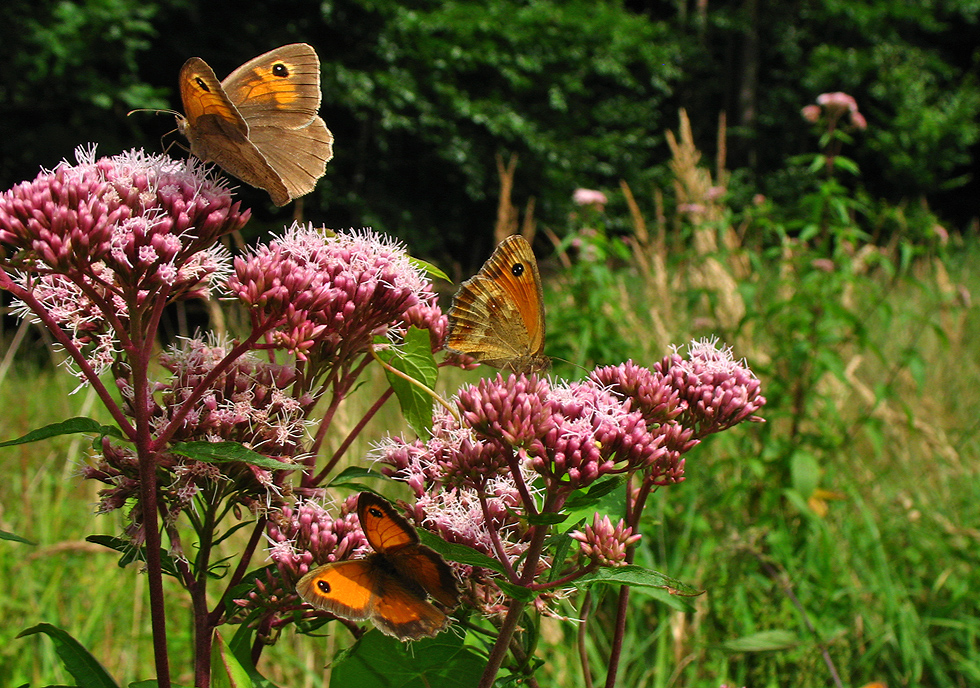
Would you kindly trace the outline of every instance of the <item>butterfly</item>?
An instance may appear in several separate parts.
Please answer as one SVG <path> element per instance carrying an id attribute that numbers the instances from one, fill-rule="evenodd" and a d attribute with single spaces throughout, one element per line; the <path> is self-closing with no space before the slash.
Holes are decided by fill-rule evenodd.
<path id="1" fill-rule="evenodd" d="M 277 207 L 310 192 L 325 171 L 326 164 L 333 156 L 333 136 L 317 113 L 321 100 L 319 60 L 312 46 L 300 43 L 282 46 L 250 60 L 219 83 L 211 67 L 201 58 L 193 57 L 187 60 L 180 71 L 179 84 L 185 115 L 177 115 L 178 130 L 189 140 L 191 153 L 203 161 L 215 162 L 228 173 L 255 187 L 267 190 Z"/>
<path id="2" fill-rule="evenodd" d="M 466 354 L 485 364 L 520 373 L 538 372 L 550 367 L 550 359 L 543 354 L 545 335 L 545 321 L 540 274 L 530 245 L 521 235 L 513 235 L 502 241 L 478 273 L 461 285 L 454 298 L 448 317 L 449 321 L 446 348 L 452 352 Z"/>
<path id="3" fill-rule="evenodd" d="M 370 619 L 382 632 L 403 640 L 434 636 L 449 625 L 449 618 L 442 610 L 427 600 L 427 595 L 444 608 L 451 609 L 459 603 L 459 592 L 451 569 L 437 552 L 421 544 L 416 529 L 385 500 L 368 492 L 361 492 L 358 497 L 357 512 L 363 531 L 374 552 L 364 559 L 341 561 L 324 565 L 310 571 L 298 582 L 296 589 L 301 598 L 314 607 L 352 621 Z"/>

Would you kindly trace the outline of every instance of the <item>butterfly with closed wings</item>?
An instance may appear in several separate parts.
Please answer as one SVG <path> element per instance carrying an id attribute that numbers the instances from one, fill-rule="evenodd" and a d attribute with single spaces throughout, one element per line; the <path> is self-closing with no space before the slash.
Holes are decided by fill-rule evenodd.
<path id="1" fill-rule="evenodd" d="M 514 235 L 504 239 L 476 275 L 463 283 L 454 298 L 448 317 L 449 321 L 446 348 L 453 352 L 469 355 L 481 363 L 519 373 L 530 373 L 548 369 L 551 360 L 543 354 L 545 337 L 545 317 L 540 276 L 531 246 L 521 235 Z"/>
<path id="2" fill-rule="evenodd" d="M 450 610 L 458 605 L 459 593 L 453 572 L 438 553 L 420 543 L 416 529 L 385 500 L 367 491 L 358 495 L 357 513 L 363 531 L 374 552 L 365 558 L 329 563 L 312 570 L 297 583 L 296 589 L 301 598 L 314 607 L 352 621 L 369 619 L 384 633 L 405 640 L 434 636 L 449 625 L 449 618 L 442 609 Z M 439 604 L 441 608 L 428 601 L 427 596 Z"/>
<path id="3" fill-rule="evenodd" d="M 333 136 L 317 113 L 321 101 L 319 60 L 312 46 L 300 43 L 279 47 L 244 64 L 219 83 L 211 67 L 199 57 L 188 58 L 180 71 L 179 84 L 185 115 L 177 115 L 178 130 L 189 140 L 191 153 L 200 160 L 214 162 L 230 174 L 255 187 L 266 190 L 275 204 L 281 206 L 312 191 L 333 155 Z"/>

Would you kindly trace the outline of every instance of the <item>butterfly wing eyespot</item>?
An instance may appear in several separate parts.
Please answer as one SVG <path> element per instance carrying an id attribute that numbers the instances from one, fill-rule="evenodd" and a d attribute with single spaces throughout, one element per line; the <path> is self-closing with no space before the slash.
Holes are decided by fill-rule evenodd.
<path id="1" fill-rule="evenodd" d="M 482 363 L 519 372 L 532 372 L 546 368 L 550 362 L 543 354 L 545 335 L 545 321 L 540 277 L 531 247 L 523 237 L 515 235 L 504 240 L 476 275 L 462 284 L 454 299 L 450 312 L 446 349 L 472 356 Z"/>
<path id="2" fill-rule="evenodd" d="M 307 573 L 297 584 L 296 589 L 301 598 L 315 608 L 333 613 L 337 616 L 355 621 L 370 618 L 373 611 L 378 574 L 370 557 L 365 559 L 344 561 L 323 565 Z"/>

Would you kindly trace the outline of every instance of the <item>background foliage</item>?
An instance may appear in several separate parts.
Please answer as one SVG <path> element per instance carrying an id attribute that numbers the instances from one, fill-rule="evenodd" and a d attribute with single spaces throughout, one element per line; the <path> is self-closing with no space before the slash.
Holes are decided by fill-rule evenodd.
<path id="1" fill-rule="evenodd" d="M 679 106 L 687 108 L 700 140 L 712 136 L 720 111 L 729 115 L 729 166 L 741 170 L 732 192 L 741 180 L 781 201 L 798 190 L 782 169 L 786 158 L 807 149 L 809 133 L 798 111 L 822 91 L 844 90 L 855 96 L 872 125 L 851 154 L 866 172 L 863 182 L 876 196 L 896 202 L 942 201 L 942 216 L 960 226 L 976 213 L 977 180 L 970 176 L 978 153 L 980 9 L 970 0 L 936 3 L 743 0 L 710 4 L 596 1 L 293 0 L 254 4 L 145 0 L 9 0 L 0 10 L 0 56 L 7 67 L 0 76 L 0 188 L 34 176 L 39 165 L 52 166 L 80 143 L 96 141 L 105 155 L 136 145 L 156 150 L 171 124 L 167 117 L 125 113 L 136 107 L 180 108 L 175 76 L 187 56 L 202 55 L 221 77 L 251 57 L 288 41 L 307 41 L 316 47 L 323 64 L 323 116 L 337 137 L 336 157 L 305 209 L 308 216 L 335 227 L 371 225 L 409 240 L 417 254 L 459 260 L 471 272 L 488 252 L 497 189 L 494 154 L 518 153 L 521 161 L 513 195 L 520 208 L 533 195 L 536 217 L 552 226 L 563 223 L 574 187 L 609 188 L 626 178 L 636 189 L 666 180 L 663 132 Z M 270 228 L 280 225 L 289 211 L 274 212 L 260 193 L 244 190 Z M 707 139 L 701 147 L 713 154 L 716 146 Z"/>
<path id="2" fill-rule="evenodd" d="M 407 239 L 412 251 L 465 278 L 489 253 L 498 191 L 494 154 L 519 154 L 512 201 L 521 208 L 532 195 L 540 230 L 552 230 L 562 250 L 544 264 L 551 353 L 577 362 L 660 359 L 671 343 L 717 334 L 763 378 L 767 423 L 706 444 L 687 466 L 688 484 L 663 496 L 645 531 L 640 563 L 709 590 L 683 613 L 636 594 L 622 685 L 831 685 L 829 656 L 844 685 L 968 687 L 980 681 L 976 551 L 980 531 L 977 314 L 976 217 L 980 42 L 976 2 L 639 2 L 404 2 L 376 1 L 232 3 L 7 0 L 0 9 L 0 128 L 0 187 L 6 188 L 69 155 L 77 144 L 97 140 L 104 155 L 137 145 L 153 149 L 171 121 L 148 114 L 124 116 L 133 107 L 179 107 L 174 81 L 184 58 L 200 54 L 222 75 L 262 51 L 296 39 L 313 43 L 323 61 L 324 117 L 337 137 L 337 155 L 303 212 L 328 226 L 369 224 Z M 19 630 L 42 618 L 61 621 L 100 658 L 114 658 L 116 676 L 146 678 L 144 595 L 138 588 L 126 609 L 88 592 L 102 579 L 88 569 L 98 554 L 79 541 L 92 524 L 79 516 L 95 498 L 90 485 L 74 490 L 66 457 L 79 448 L 57 446 L 40 458 L 27 450 L 0 455 L 0 467 L 17 478 L 0 487 L 0 523 L 43 544 L 39 549 L 3 543 L 0 578 L 16 582 L 0 607 L 0 627 Z M 819 93 L 836 89 L 853 94 L 870 124 L 845 149 L 857 174 L 825 175 L 812 154 L 816 138 L 798 112 Z M 35 369 L 4 381 L 2 439 L 26 433 L 53 407 L 65 418 L 63 387 L 42 398 Z M 297 651 L 291 637 L 266 654 L 266 675 L 288 685 L 320 685 L 335 639 Z M 38 681 L 65 679 L 43 638 L 6 642 L 0 653 L 0 675 Z M 541 630 L 548 661 L 540 674 L 543 685 L 581 685 L 573 628 L 554 621 Z M 250 231 L 282 227 L 290 211 L 273 211 L 262 192 L 240 190 L 255 214 Z M 569 199 L 576 186 L 603 188 L 610 196 L 605 208 L 573 208 Z M 672 150 L 665 137 L 681 104 L 691 114 L 691 139 Z M 594 637 L 586 651 L 603 658 L 608 638 Z M 719 110 L 727 113 L 727 137 L 716 137 Z M 138 576 L 125 570 L 117 585 L 129 587 Z M 612 615 L 613 600 L 604 599 L 595 613 Z M 25 646 L 38 658 L 24 666 Z M 397 427 L 395 413 L 378 426 Z"/>

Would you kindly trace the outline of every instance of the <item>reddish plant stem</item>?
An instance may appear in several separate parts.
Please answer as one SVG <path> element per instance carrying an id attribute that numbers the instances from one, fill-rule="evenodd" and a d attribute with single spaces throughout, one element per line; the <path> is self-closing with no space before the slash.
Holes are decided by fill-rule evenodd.
<path id="1" fill-rule="evenodd" d="M 491 651 L 478 688 L 491 688 L 505 657 L 521 616 L 528 603 L 525 601 L 512 599 L 497 639 Z M 546 525 L 531 526 L 533 530 L 530 543 L 525 553 L 524 564 L 517 584 L 528 587 L 533 581 L 550 527 Z M 549 494 L 541 511 L 546 514 L 559 511 L 564 498 Z M 533 502 L 524 504 L 526 509 L 533 508 Z M 514 478 L 520 478 L 517 473 Z"/>
<path id="2" fill-rule="evenodd" d="M 139 494 L 142 516 L 146 557 L 147 581 L 150 600 L 151 624 L 158 688 L 171 688 L 167 645 L 166 622 L 162 576 L 161 541 L 157 511 L 156 453 L 152 451 L 148 418 L 148 382 L 146 376 L 147 366 L 145 360 L 133 362 L 134 388 L 134 411 L 136 423 L 136 442 L 140 479 Z"/>
<path id="3" fill-rule="evenodd" d="M 349 448 L 352 443 L 364 428 L 394 393 L 394 389 L 390 387 L 382 393 L 376 401 L 368 410 L 347 436 L 321 471 L 315 477 L 313 481 L 313 485 L 319 485 L 334 468 Z"/>
<path id="4" fill-rule="evenodd" d="M 625 585 L 620 587 L 617 603 L 617 611 L 613 637 L 608 664 L 605 684 L 605 688 L 614 688 L 616 682 L 625 634 L 626 620 L 629 605 L 630 587 Z M 643 481 L 634 499 L 632 493 L 633 475 L 626 482 L 626 522 L 636 533 L 642 511 L 653 484 L 647 480 Z M 627 549 L 625 557 L 626 565 L 634 563 L 636 549 L 635 545 L 630 545 Z"/>

